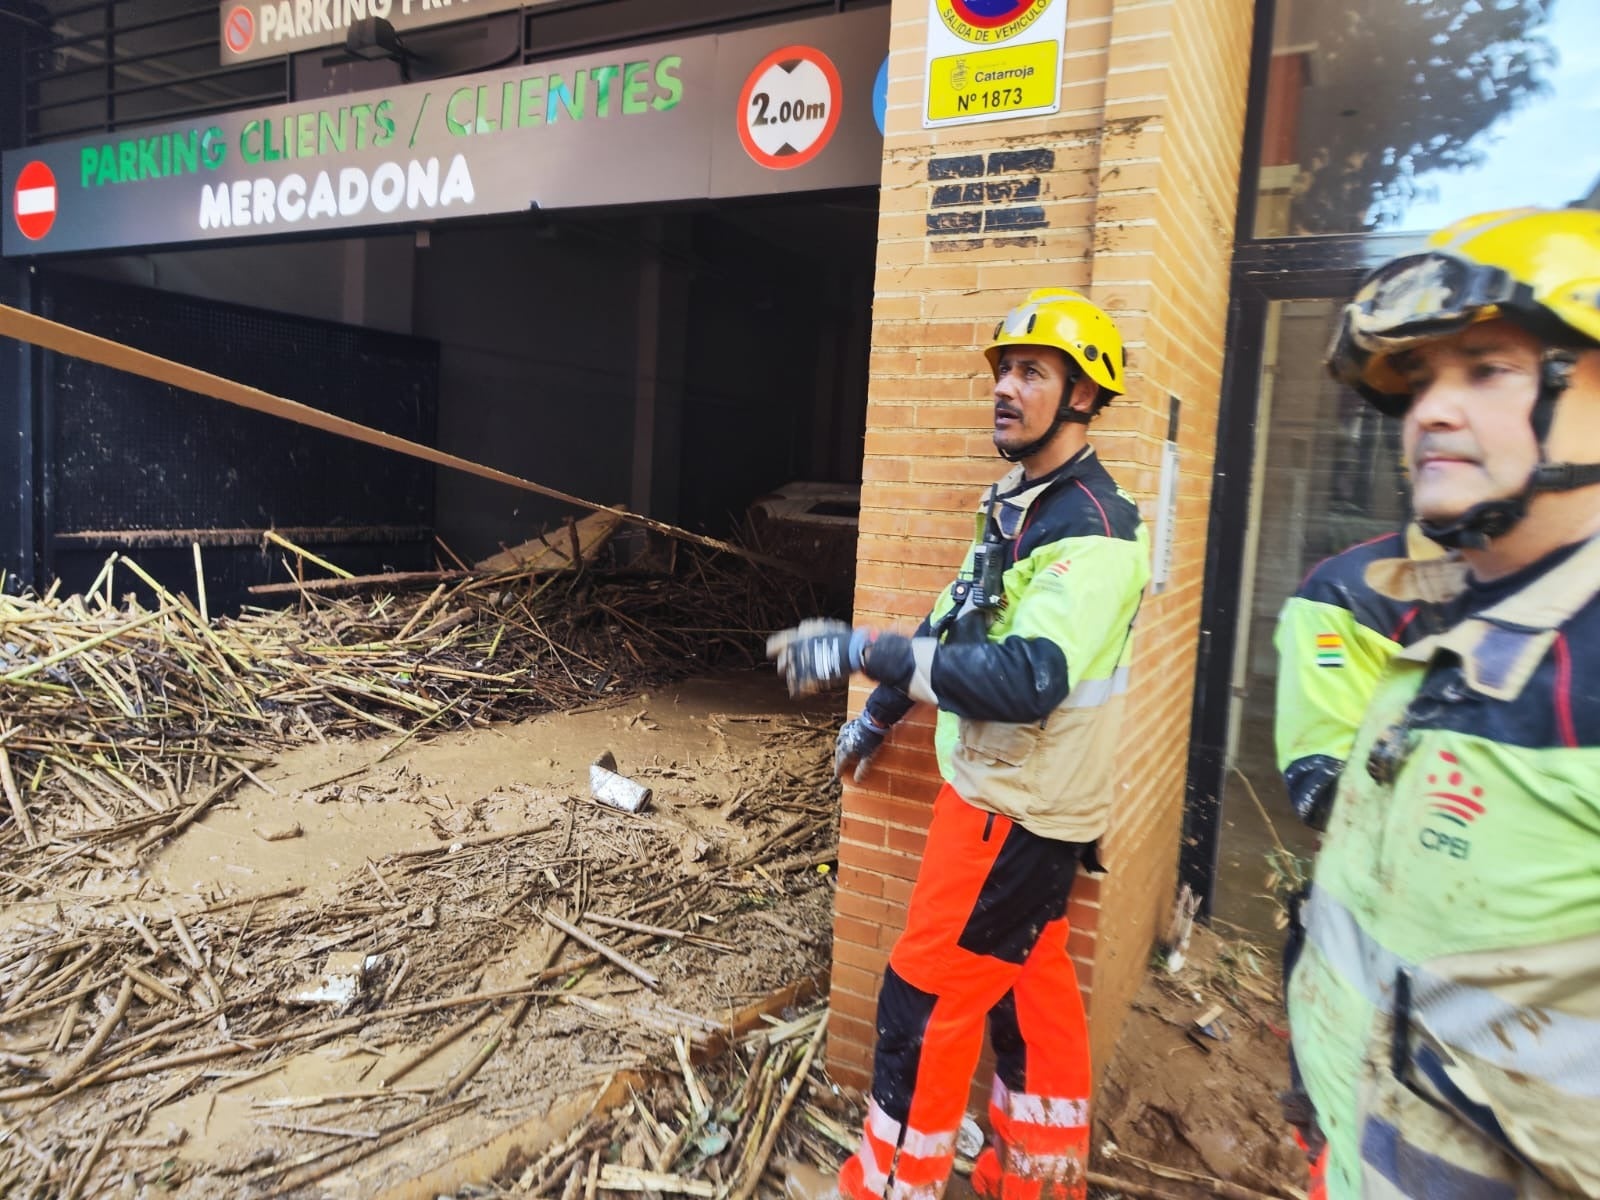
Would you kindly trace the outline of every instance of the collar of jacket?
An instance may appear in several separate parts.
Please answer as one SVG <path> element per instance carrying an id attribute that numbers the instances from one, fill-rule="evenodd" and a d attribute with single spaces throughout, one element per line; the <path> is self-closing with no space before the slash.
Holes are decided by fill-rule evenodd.
<path id="1" fill-rule="evenodd" d="M 1400 659 L 1430 664 L 1439 653 L 1448 652 L 1458 657 L 1466 684 L 1479 693 L 1499 701 L 1515 700 L 1548 652 L 1562 626 L 1600 593 L 1600 537 L 1596 537 L 1507 597 L 1442 632 L 1422 640 L 1400 652 Z"/>
<path id="2" fill-rule="evenodd" d="M 1363 574 L 1364 583 L 1379 594 L 1401 603 L 1424 603 L 1438 606 L 1453 601 L 1465 591 L 1468 583 L 1468 569 L 1457 553 L 1447 557 L 1437 556 L 1421 560 L 1411 557 L 1377 559 L 1368 564 Z"/>
<path id="3" fill-rule="evenodd" d="M 982 495 L 978 505 L 980 519 L 987 516 L 991 502 L 995 505 L 995 516 L 1003 536 L 1008 539 L 1016 537 L 1030 508 L 1049 492 L 1080 477 L 1096 459 L 1092 445 L 1086 445 L 1065 464 L 1035 480 L 1028 481 L 1023 478 L 1023 468 L 1019 463 Z"/>

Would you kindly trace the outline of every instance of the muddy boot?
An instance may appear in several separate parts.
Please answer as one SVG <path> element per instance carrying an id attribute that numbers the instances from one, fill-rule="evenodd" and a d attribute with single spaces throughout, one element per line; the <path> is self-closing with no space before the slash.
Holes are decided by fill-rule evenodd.
<path id="1" fill-rule="evenodd" d="M 838 1184 L 837 1176 L 833 1173 L 826 1173 L 809 1164 L 792 1162 L 787 1165 L 785 1173 L 784 1191 L 786 1200 L 840 1200 L 841 1195 Z"/>

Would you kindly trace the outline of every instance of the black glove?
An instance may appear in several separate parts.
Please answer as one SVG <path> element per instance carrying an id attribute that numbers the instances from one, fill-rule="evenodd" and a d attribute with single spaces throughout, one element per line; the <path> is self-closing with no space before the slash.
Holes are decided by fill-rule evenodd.
<path id="1" fill-rule="evenodd" d="M 772 635 L 767 641 L 767 658 L 776 660 L 777 670 L 786 682 L 791 697 L 801 697 L 844 686 L 853 670 L 859 667 L 859 657 L 853 664 L 851 656 L 852 628 L 844 622 L 827 619 L 810 619 L 793 628 Z"/>
<path id="2" fill-rule="evenodd" d="M 832 619 L 809 619 L 794 628 L 770 636 L 767 643 L 767 658 L 776 660 L 777 669 L 785 680 L 792 698 L 843 687 L 852 672 L 861 671 L 873 679 L 905 689 L 915 668 L 910 639 L 867 627 L 854 627 Z"/>
<path id="3" fill-rule="evenodd" d="M 834 755 L 834 774 L 842 778 L 846 769 L 854 763 L 853 779 L 859 783 L 865 778 L 870 762 L 883 743 L 889 731 L 889 727 L 881 724 L 874 719 L 869 711 L 864 710 L 860 715 L 844 724 L 837 737 Z"/>
<path id="4" fill-rule="evenodd" d="M 1321 1130 L 1309 1097 L 1298 1080 L 1292 1079 L 1290 1088 L 1277 1094 L 1284 1120 L 1295 1130 L 1296 1140 L 1307 1155 L 1308 1162 L 1314 1164 L 1320 1156 L 1326 1144 L 1325 1136 Z"/>

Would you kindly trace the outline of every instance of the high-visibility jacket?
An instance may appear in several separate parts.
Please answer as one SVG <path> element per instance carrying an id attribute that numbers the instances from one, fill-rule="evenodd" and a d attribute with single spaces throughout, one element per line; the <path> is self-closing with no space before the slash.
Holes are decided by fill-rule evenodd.
<path id="1" fill-rule="evenodd" d="M 936 744 L 942 775 L 968 803 L 1010 818 L 1037 835 L 1072 842 L 1094 842 L 1108 824 L 1121 718 L 1132 650 L 1132 627 L 1150 572 L 1149 538 L 1134 501 L 1117 486 L 1088 446 L 1069 463 L 1039 480 L 1027 481 L 1018 466 L 985 493 L 978 506 L 973 544 L 961 571 L 971 573 L 975 549 L 988 538 L 1007 547 L 1002 602 L 995 610 L 958 609 L 954 587 L 943 592 L 912 646 L 917 664 L 908 699 L 893 688 L 880 687 L 867 702 L 877 719 L 892 723 L 914 699 L 939 705 Z"/>
<path id="2" fill-rule="evenodd" d="M 1340 782 L 1306 910 L 1307 944 L 1288 984 L 1293 1047 L 1329 1149 L 1327 1186 L 1330 1197 L 1464 1196 L 1498 1197 L 1600 1194 L 1600 598 L 1599 541 L 1559 552 L 1513 577 L 1467 590 L 1448 629 L 1398 652 L 1383 675 Z"/>
<path id="3" fill-rule="evenodd" d="M 1274 637 L 1280 662 L 1275 699 L 1275 738 L 1278 764 L 1297 815 L 1314 829 L 1323 829 L 1343 767 L 1380 676 L 1395 652 L 1435 629 L 1422 605 L 1414 599 L 1395 599 L 1377 590 L 1365 579 L 1368 565 L 1406 557 L 1434 557 L 1440 550 L 1414 530 L 1410 534 L 1392 533 L 1358 544 L 1317 564 L 1282 608 Z"/>

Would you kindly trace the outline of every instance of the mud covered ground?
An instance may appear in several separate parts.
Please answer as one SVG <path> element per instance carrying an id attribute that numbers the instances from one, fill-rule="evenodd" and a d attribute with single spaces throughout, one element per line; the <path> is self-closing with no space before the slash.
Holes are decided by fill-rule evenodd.
<path id="1" fill-rule="evenodd" d="M 13 991 L 0 1015 L 8 1082 L 0 1113 L 12 1160 L 6 1195 L 379 1195 L 493 1136 L 592 1091 L 617 1071 L 675 1060 L 674 1038 L 692 1052 L 746 1007 L 828 966 L 838 788 L 828 776 L 836 715 L 792 705 L 768 672 L 685 683 L 604 708 L 414 740 L 381 760 L 390 743 L 344 739 L 293 750 L 257 773 L 260 780 L 142 858 L 66 873 L 0 912 L 8 947 L 41 946 L 40 966 L 25 973 L 35 1004 Z M 114 1032 L 88 1070 L 51 1049 L 73 1003 L 55 979 L 66 969 L 90 976 L 132 964 L 125 1022 L 92 1007 L 69 1018 Z M 623 772 L 654 789 L 653 803 L 637 816 L 589 801 L 587 765 L 608 749 Z M 657 981 L 653 987 L 560 932 L 546 914 L 596 937 Z M 673 930 L 669 938 L 579 920 L 587 912 Z"/>
<path id="2" fill-rule="evenodd" d="M 68 946 L 15 976 L 32 982 L 0 1000 L 6 1195 L 422 1197 L 415 1181 L 510 1136 L 531 1156 L 555 1135 L 544 1117 L 580 1106 L 620 1072 L 670 1079 L 685 1053 L 708 1047 L 739 1013 L 829 965 L 839 790 L 827 775 L 838 704 L 793 706 L 767 671 L 686 682 L 602 707 L 406 741 L 337 739 L 284 752 L 248 787 L 142 858 L 114 852 L 0 908 L 5 948 Z M 1304 1181 L 1304 1164 L 1276 1113 L 1287 1051 L 1274 967 L 1265 953 L 1197 930 L 1184 972 L 1152 975 L 1137 999 L 1096 1097 L 1096 1171 L 1172 1196 L 1211 1196 L 1208 1178 L 1291 1199 Z M 822 1054 L 796 1109 L 809 1123 L 778 1147 L 839 1159 L 859 1127 L 860 1101 L 825 1080 Z M 77 1074 L 60 1031 L 108 1023 L 112 984 L 74 1012 L 71 972 L 95 978 L 130 962 L 128 1017 Z M 655 797 L 638 817 L 588 800 L 587 766 L 606 750 Z M 453 1172 L 453 1195 L 526 1194 L 527 1169 L 509 1170 L 498 1149 Z M 656 979 L 655 988 L 564 935 L 546 914 L 594 935 Z M 578 920 L 586 912 L 674 930 L 669 939 Z M 715 1063 L 736 1092 L 754 1059 Z M 1210 1036 L 1194 1032 L 1194 1019 L 1220 1004 Z M 360 977 L 351 997 L 316 999 Z M 623 1162 L 634 1134 L 616 1138 Z M 762 1195 L 780 1190 L 770 1171 Z"/>
<path id="3" fill-rule="evenodd" d="M 1154 968 L 1135 999 L 1113 1057 L 1103 1075 L 1095 1104 L 1095 1171 L 1183 1198 L 1217 1195 L 1208 1180 L 1221 1180 L 1273 1196 L 1296 1197 L 1307 1184 L 1306 1161 L 1281 1117 L 1277 1094 L 1287 1086 L 1287 1030 L 1275 953 L 1248 942 L 1227 940 L 1197 925 L 1184 968 L 1174 975 Z M 1202 1033 L 1194 1022 L 1221 1008 Z"/>

